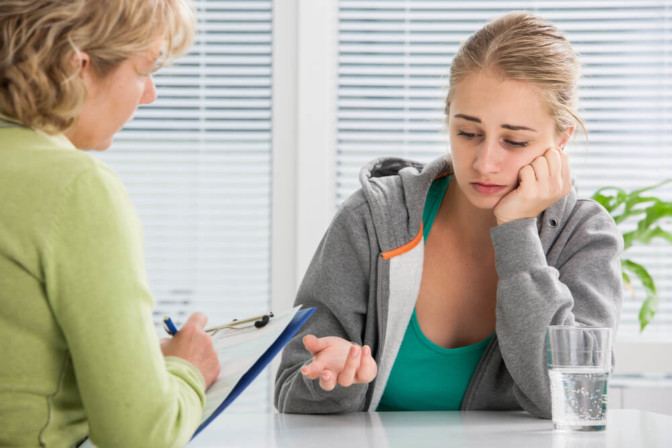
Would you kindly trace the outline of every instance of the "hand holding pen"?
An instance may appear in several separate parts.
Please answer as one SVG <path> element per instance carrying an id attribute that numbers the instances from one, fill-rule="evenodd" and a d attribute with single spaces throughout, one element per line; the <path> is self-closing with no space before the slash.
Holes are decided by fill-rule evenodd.
<path id="1" fill-rule="evenodd" d="M 165 357 L 172 356 L 181 358 L 193 364 L 202 374 L 206 385 L 206 389 L 215 381 L 221 368 L 219 362 L 216 351 L 214 349 L 211 336 L 204 331 L 205 326 L 207 322 L 207 317 L 202 313 L 195 313 L 190 316 L 186 322 L 179 330 L 173 325 L 170 329 L 174 334 L 172 338 L 166 338 L 161 340 L 161 349 Z"/>
<path id="2" fill-rule="evenodd" d="M 171 318 L 166 316 L 163 320 L 163 326 L 165 331 L 171 336 L 173 336 L 179 331 L 174 324 Z"/>

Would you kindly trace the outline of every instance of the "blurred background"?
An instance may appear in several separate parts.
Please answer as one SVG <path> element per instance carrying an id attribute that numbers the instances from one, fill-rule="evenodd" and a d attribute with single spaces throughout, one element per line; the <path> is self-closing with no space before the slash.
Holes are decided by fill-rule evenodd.
<path id="1" fill-rule="evenodd" d="M 188 55 L 155 75 L 159 100 L 143 108 L 117 137 L 112 149 L 100 155 L 124 180 L 144 226 L 148 274 L 156 302 L 156 322 L 168 313 L 179 323 L 195 310 L 207 312 L 212 324 L 289 307 L 310 258 L 338 205 L 358 187 L 358 168 L 375 157 L 396 155 L 427 162 L 449 151 L 444 125 L 443 105 L 451 60 L 461 42 L 486 22 L 511 10 L 528 10 L 549 19 L 563 31 L 579 53 L 583 68 L 579 109 L 589 134 L 576 136 L 568 148 L 578 195 L 588 197 L 601 187 L 614 186 L 628 192 L 672 178 L 672 1 L 568 0 L 559 1 L 339 0 L 198 0 L 198 39 Z M 610 407 L 642 409 L 672 414 L 672 243 L 659 237 L 648 244 L 634 243 L 623 256 L 644 267 L 654 282 L 659 299 L 656 314 L 643 332 L 637 315 L 652 290 L 646 276 L 630 275 L 632 288 L 626 291 L 616 342 L 616 370 L 611 380 Z M 272 409 L 272 381 L 269 369 L 226 412 L 262 412 Z M 663 201 L 672 201 L 672 186 L 666 185 L 646 193 Z M 641 215 L 621 223 L 623 233 L 635 230 Z M 672 228 L 662 207 L 661 235 Z"/>

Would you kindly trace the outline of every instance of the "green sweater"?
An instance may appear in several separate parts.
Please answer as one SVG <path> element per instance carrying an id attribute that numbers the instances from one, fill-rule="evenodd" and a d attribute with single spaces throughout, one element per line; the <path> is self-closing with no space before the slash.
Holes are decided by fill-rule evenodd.
<path id="1" fill-rule="evenodd" d="M 193 365 L 179 358 L 162 356 L 152 320 L 153 298 L 148 290 L 144 264 L 142 235 L 139 222 L 125 190 L 116 176 L 98 160 L 75 148 L 64 136 L 52 137 L 3 121 L 0 116 L 0 342 L 0 446 L 22 446 L 71 447 L 87 435 L 98 447 L 160 447 L 185 446 L 200 422 L 204 401 L 204 378 Z"/>

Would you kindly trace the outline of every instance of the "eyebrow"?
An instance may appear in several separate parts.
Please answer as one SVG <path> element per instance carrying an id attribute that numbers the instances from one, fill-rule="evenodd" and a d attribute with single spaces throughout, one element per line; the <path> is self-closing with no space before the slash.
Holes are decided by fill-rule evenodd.
<path id="1" fill-rule="evenodd" d="M 501 127 L 507 129 L 516 131 L 519 130 L 523 130 L 527 131 L 538 132 L 531 128 L 524 126 L 515 125 L 507 124 L 502 124 Z M 453 118 L 461 118 L 465 120 L 480 123 L 482 122 L 479 118 L 463 114 L 456 114 Z"/>

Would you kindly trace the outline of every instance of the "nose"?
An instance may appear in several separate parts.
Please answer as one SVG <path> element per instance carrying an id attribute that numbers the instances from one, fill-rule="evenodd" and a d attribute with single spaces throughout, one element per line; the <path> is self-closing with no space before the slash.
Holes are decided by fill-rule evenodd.
<path id="1" fill-rule="evenodd" d="M 476 156 L 473 163 L 473 168 L 477 171 L 484 174 L 497 172 L 501 169 L 502 155 L 503 149 L 499 147 L 498 143 L 494 140 L 486 139 L 476 148 Z"/>
<path id="2" fill-rule="evenodd" d="M 157 96 L 156 88 L 152 76 L 147 76 L 144 87 L 143 93 L 140 100 L 140 104 L 149 104 L 155 101 Z"/>

